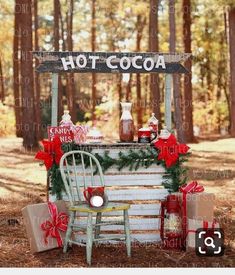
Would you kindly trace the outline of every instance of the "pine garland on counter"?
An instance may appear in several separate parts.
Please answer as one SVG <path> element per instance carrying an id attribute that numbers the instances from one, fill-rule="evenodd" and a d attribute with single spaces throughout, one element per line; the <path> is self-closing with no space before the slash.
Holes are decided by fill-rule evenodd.
<path id="1" fill-rule="evenodd" d="M 173 134 L 166 140 L 159 139 L 153 146 L 134 150 L 130 149 L 124 152 L 120 151 L 117 158 L 112 158 L 109 153 L 109 150 L 104 150 L 103 154 L 94 153 L 94 155 L 99 161 L 104 174 L 110 167 L 116 167 L 120 172 L 123 168 L 127 168 L 131 171 L 136 171 L 141 167 L 146 168 L 146 169 L 153 165 L 161 165 L 165 168 L 166 172 L 163 176 L 163 186 L 170 192 L 177 192 L 180 186 L 186 183 L 187 179 L 187 168 L 183 164 L 187 161 L 190 154 L 188 151 L 189 147 L 186 145 L 177 143 L 177 142 Z M 49 191 L 59 199 L 62 199 L 62 194 L 65 190 L 64 184 L 61 175 L 59 168 L 59 162 L 62 155 L 67 152 L 75 150 L 80 150 L 92 153 L 92 147 L 75 144 L 74 142 L 61 144 L 60 139 L 54 139 L 54 141 L 42 141 L 44 147 L 44 151 L 39 151 L 36 156 L 37 159 L 43 160 L 48 172 L 49 184 Z M 85 166 L 86 167 L 90 166 L 89 158 L 84 158 Z M 76 163 L 81 165 L 81 159 L 77 158 Z M 97 167 L 94 174 L 98 173 Z"/>
<path id="2" fill-rule="evenodd" d="M 188 160 L 190 153 L 182 155 L 180 153 L 178 160 L 173 166 L 167 167 L 164 160 L 158 160 L 158 156 L 159 150 L 154 147 L 155 146 L 151 146 L 144 149 L 140 149 L 136 150 L 130 149 L 125 153 L 119 152 L 118 158 L 112 158 L 109 154 L 109 150 L 105 150 L 103 155 L 96 153 L 93 154 L 99 161 L 101 166 L 104 173 L 110 168 L 114 166 L 120 171 L 124 168 L 129 168 L 129 171 L 137 171 L 141 167 L 148 168 L 153 165 L 161 165 L 165 168 L 166 172 L 163 178 L 163 186 L 170 192 L 177 192 L 180 186 L 186 183 L 187 179 L 187 174 L 188 168 L 182 165 Z M 64 152 L 68 152 L 74 150 L 84 150 L 84 146 L 82 146 L 72 143 L 62 144 L 62 148 Z M 85 151 L 92 153 L 92 149 L 88 146 Z M 85 160 L 85 166 L 89 166 L 89 160 Z"/>

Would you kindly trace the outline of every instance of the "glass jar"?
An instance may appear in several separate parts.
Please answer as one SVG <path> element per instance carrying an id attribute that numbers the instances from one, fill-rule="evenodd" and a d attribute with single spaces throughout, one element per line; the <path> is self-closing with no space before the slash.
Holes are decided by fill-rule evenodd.
<path id="1" fill-rule="evenodd" d="M 133 142 L 134 140 L 134 124 L 133 119 L 131 113 L 131 109 L 132 103 L 128 102 L 121 102 L 122 112 L 121 119 L 120 117 L 119 131 L 120 141 L 123 142 Z"/>

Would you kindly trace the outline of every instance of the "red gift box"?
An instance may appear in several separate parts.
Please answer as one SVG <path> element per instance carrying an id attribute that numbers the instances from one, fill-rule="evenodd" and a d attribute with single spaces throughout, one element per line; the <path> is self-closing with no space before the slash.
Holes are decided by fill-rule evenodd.
<path id="1" fill-rule="evenodd" d="M 64 201 L 57 201 L 54 203 L 43 203 L 25 206 L 22 210 L 23 218 L 26 229 L 27 235 L 30 242 L 30 248 L 32 253 L 48 250 L 59 247 L 63 246 L 63 241 L 67 229 L 68 217 L 68 213 L 66 205 Z"/>

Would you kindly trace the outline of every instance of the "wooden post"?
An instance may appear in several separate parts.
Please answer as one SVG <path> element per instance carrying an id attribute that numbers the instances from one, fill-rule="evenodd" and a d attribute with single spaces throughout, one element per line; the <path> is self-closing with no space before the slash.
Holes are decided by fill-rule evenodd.
<path id="1" fill-rule="evenodd" d="M 58 120 L 58 73 L 52 73 L 52 102 L 51 109 L 52 107 L 51 118 L 51 126 L 57 126 Z"/>
<path id="2" fill-rule="evenodd" d="M 168 130 L 170 131 L 172 127 L 171 109 L 171 98 L 172 80 L 172 74 L 166 74 L 165 77 L 165 124 Z"/>
<path id="3" fill-rule="evenodd" d="M 51 126 L 57 126 L 58 118 L 57 119 L 58 113 L 58 73 L 52 73 L 52 99 L 51 110 Z M 47 201 L 49 201 L 49 191 L 50 183 L 48 173 L 47 174 Z"/>

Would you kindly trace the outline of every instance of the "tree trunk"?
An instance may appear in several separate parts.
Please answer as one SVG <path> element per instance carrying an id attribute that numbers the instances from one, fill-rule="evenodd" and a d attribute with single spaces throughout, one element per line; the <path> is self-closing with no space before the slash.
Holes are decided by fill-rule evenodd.
<path id="1" fill-rule="evenodd" d="M 60 37 L 59 30 L 59 16 L 60 4 L 60 0 L 54 0 L 54 29 L 53 27 L 54 41 L 53 39 L 54 43 L 53 42 L 54 49 L 55 51 L 59 51 L 59 41 Z"/>
<path id="2" fill-rule="evenodd" d="M 35 89 L 35 112 L 36 130 L 37 140 L 41 140 L 43 136 L 42 134 L 41 119 L 41 110 L 40 105 L 41 107 L 40 100 L 40 91 L 39 74 L 35 71 L 34 70 L 34 75 L 35 83 L 34 81 Z M 34 12 L 34 47 L 35 51 L 38 51 L 39 49 L 38 30 L 38 0 L 34 0 L 34 4 L 33 8 Z M 39 61 L 36 57 L 35 62 L 35 66 L 36 68 L 39 64 Z"/>
<path id="3" fill-rule="evenodd" d="M 186 142 L 193 142 L 194 140 L 193 127 L 193 115 L 192 96 L 192 92 L 191 73 L 184 75 L 184 106 L 185 120 L 184 124 L 185 136 Z M 183 0 L 183 36 L 184 52 L 189 53 L 191 53 L 191 1 L 189 0 Z M 185 63 L 185 67 L 190 71 L 191 71 L 192 65 L 191 59 L 188 59 Z"/>
<path id="4" fill-rule="evenodd" d="M 60 49 L 59 45 L 60 35 L 59 21 L 59 17 L 61 14 L 60 0 L 54 0 L 54 15 L 53 13 L 54 21 L 53 32 L 54 38 L 53 43 L 54 51 L 59 51 Z M 61 77 L 59 74 L 58 81 L 58 114 L 59 120 L 60 120 L 63 113 L 63 101 L 62 103 L 63 95 L 63 89 L 62 84 Z M 64 48 L 63 50 L 65 50 Z"/>
<path id="5" fill-rule="evenodd" d="M 59 14 L 60 30 L 60 37 L 62 41 L 62 50 L 65 51 L 66 51 L 66 43 L 64 35 L 65 34 L 64 23 L 63 17 L 62 16 L 61 7 L 59 4 Z"/>
<path id="6" fill-rule="evenodd" d="M 137 129 L 141 128 L 143 123 L 142 105 L 141 102 L 141 76 L 138 72 L 136 75 L 136 85 L 137 103 Z M 140 52 L 143 29 L 146 23 L 146 18 L 142 19 L 142 16 L 139 14 L 137 17 L 137 22 L 136 27 L 137 31 L 136 42 L 136 52 Z"/>
<path id="7" fill-rule="evenodd" d="M 174 117 L 175 125 L 177 132 L 177 136 L 178 140 L 181 144 L 185 142 L 183 124 L 182 114 L 181 105 L 180 81 L 180 75 L 178 74 L 174 74 L 173 77 L 173 87 L 174 107 Z M 175 0 L 169 0 L 169 21 L 170 35 L 169 40 L 170 48 L 170 52 L 176 52 L 176 36 L 175 15 Z"/>
<path id="8" fill-rule="evenodd" d="M 13 49 L 13 82 L 14 102 L 15 102 L 14 107 L 15 116 L 16 128 L 16 136 L 18 137 L 22 137 L 22 117 L 21 102 L 22 102 L 20 94 L 20 62 L 19 58 L 20 50 L 20 15 L 18 10 L 18 6 L 21 2 L 19 0 L 15 0 L 15 9 L 14 28 Z"/>
<path id="9" fill-rule="evenodd" d="M 73 73 L 69 73 L 66 75 L 67 79 L 67 88 L 66 86 L 67 93 L 68 107 L 70 111 L 72 121 L 73 121 L 75 124 L 77 120 L 76 109 L 75 88 L 74 75 Z M 73 18 L 74 4 L 74 0 L 70 0 L 69 5 L 68 13 L 67 18 L 67 50 L 72 52 L 73 50 L 73 42 L 72 38 L 73 28 Z"/>
<path id="10" fill-rule="evenodd" d="M 230 132 L 232 137 L 235 137 L 235 8 L 231 8 L 228 13 L 229 27 L 229 42 L 230 62 L 230 100 L 231 120 L 231 125 Z"/>
<path id="11" fill-rule="evenodd" d="M 159 48 L 158 43 L 158 7 L 159 1 L 157 0 L 150 0 L 149 24 L 149 51 L 152 52 L 158 52 Z M 154 73 L 150 73 L 150 90 L 152 97 L 152 101 L 153 111 L 158 119 L 160 124 L 161 120 L 160 105 L 160 95 L 159 82 L 159 78 L 158 74 Z"/>
<path id="12" fill-rule="evenodd" d="M 96 49 L 96 0 L 92 0 L 92 14 L 91 31 L 91 49 L 93 53 Z M 97 83 L 96 74 L 94 73 L 92 73 L 92 121 L 94 125 L 96 118 L 95 112 L 96 102 L 96 81 Z"/>
<path id="13" fill-rule="evenodd" d="M 21 83 L 22 91 L 22 96 L 23 100 L 22 105 L 22 111 L 23 133 L 23 146 L 27 149 L 29 149 L 37 147 L 37 143 L 35 127 L 34 99 L 34 85 L 33 70 L 32 47 L 32 10 L 31 12 L 32 0 L 20 0 L 20 8 L 21 30 L 22 30 L 21 35 L 21 69 L 22 67 L 21 73 L 22 85 Z"/>
<path id="14" fill-rule="evenodd" d="M 2 66 L 2 62 L 1 53 L 0 56 L 0 90 L 1 88 L 0 99 L 3 103 L 4 102 L 5 96 L 4 80 Z"/>

